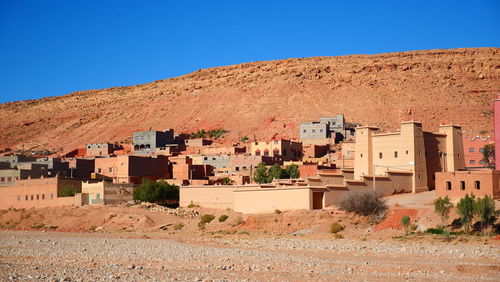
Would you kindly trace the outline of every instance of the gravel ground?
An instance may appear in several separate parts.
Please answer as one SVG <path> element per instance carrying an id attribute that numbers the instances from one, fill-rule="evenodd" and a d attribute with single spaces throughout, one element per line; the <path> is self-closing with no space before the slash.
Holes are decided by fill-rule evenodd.
<path id="1" fill-rule="evenodd" d="M 426 280 L 455 281 L 460 280 L 479 281 L 500 281 L 500 248 L 494 245 L 434 243 L 423 243 L 373 240 L 357 241 L 343 239 L 321 240 L 276 237 L 270 238 L 254 238 L 246 236 L 221 238 L 208 237 L 186 238 L 181 241 L 162 239 L 113 238 L 113 234 L 92 234 L 24 231 L 0 231 L 0 281 L 12 280 L 105 281 L 113 280 L 136 281 L 185 280 L 192 281 L 215 280 L 271 281 L 326 280 Z"/>

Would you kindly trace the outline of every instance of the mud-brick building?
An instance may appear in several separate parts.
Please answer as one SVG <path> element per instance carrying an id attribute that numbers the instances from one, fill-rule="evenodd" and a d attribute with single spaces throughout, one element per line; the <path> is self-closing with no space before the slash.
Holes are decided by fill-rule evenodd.
<path id="1" fill-rule="evenodd" d="M 170 129 L 165 131 L 149 131 L 133 132 L 133 140 L 132 138 L 133 146 L 133 151 L 135 155 L 154 155 L 157 148 L 165 147 L 169 144 L 174 144 L 174 129 Z"/>
<path id="2" fill-rule="evenodd" d="M 114 183 L 131 183 L 140 184 L 143 178 L 147 178 L 152 180 L 165 179 L 170 178 L 170 165 L 167 157 L 163 156 L 147 157 L 123 155 L 118 155 L 120 156 L 105 158 L 95 158 L 95 169 L 96 179 L 102 176 L 111 178 Z"/>
<path id="3" fill-rule="evenodd" d="M 282 161 L 300 161 L 302 158 L 302 143 L 288 140 L 280 139 L 282 140 L 277 140 L 257 142 L 251 142 L 251 156 L 270 156 L 278 158 Z"/>

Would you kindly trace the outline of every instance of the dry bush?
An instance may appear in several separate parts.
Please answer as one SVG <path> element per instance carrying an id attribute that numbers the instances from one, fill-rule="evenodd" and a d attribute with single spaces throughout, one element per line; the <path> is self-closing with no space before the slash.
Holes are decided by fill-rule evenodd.
<path id="1" fill-rule="evenodd" d="M 335 234 L 343 230 L 344 230 L 344 228 L 341 224 L 337 222 L 333 222 L 330 226 L 329 231 L 330 233 L 334 233 Z"/>
<path id="2" fill-rule="evenodd" d="M 375 192 L 371 191 L 366 191 L 362 192 L 355 192 L 348 194 L 346 198 L 340 202 L 340 208 L 343 210 L 356 213 L 362 215 L 367 216 L 372 215 L 383 214 L 387 209 L 386 205 Z"/>

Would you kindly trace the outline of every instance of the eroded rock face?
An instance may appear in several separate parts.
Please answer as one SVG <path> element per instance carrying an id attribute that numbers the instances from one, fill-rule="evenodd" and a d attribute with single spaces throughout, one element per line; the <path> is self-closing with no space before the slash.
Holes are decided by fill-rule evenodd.
<path id="1" fill-rule="evenodd" d="M 230 131 L 226 141 L 235 141 L 240 136 L 267 138 L 274 136 L 293 138 L 298 136 L 297 126 L 304 121 L 315 120 L 322 116 L 344 113 L 349 122 L 376 125 L 383 129 L 394 130 L 402 120 L 419 120 L 423 122 L 425 129 L 435 130 L 439 124 L 452 122 L 462 125 L 463 129 L 473 135 L 485 130 L 492 135 L 492 100 L 500 90 L 500 48 L 471 48 L 463 49 L 418 51 L 372 55 L 361 55 L 334 57 L 319 57 L 259 62 L 199 70 L 184 76 L 134 86 L 75 92 L 64 96 L 0 104 L 0 147 L 20 147 L 24 144 L 24 149 L 57 149 L 68 150 L 87 143 L 108 141 L 113 142 L 126 141 L 133 131 L 140 130 L 173 128 L 177 131 L 189 132 L 199 129 L 223 128 Z"/>

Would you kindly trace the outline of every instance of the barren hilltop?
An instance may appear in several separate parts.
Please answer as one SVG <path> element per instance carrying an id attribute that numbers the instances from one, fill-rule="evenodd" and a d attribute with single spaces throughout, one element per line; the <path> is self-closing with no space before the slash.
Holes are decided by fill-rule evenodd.
<path id="1" fill-rule="evenodd" d="M 500 48 L 468 48 L 462 49 L 416 51 L 369 55 L 357 55 L 333 57 L 318 57 L 256 62 L 201 70 L 182 76 L 129 87 L 120 87 L 98 90 L 79 91 L 63 96 L 0 104 L 0 149 L 7 146 L 11 148 L 68 150 L 87 143 L 127 141 L 132 131 L 173 128 L 177 131 L 190 132 L 199 129 L 223 128 L 229 131 L 226 141 L 235 141 L 242 136 L 261 139 L 279 137 L 298 138 L 298 126 L 301 122 L 316 120 L 320 117 L 344 113 L 347 121 L 354 123 L 376 125 L 385 130 L 395 130 L 402 120 L 418 120 L 423 122 L 426 129 L 435 130 L 439 124 L 454 122 L 461 125 L 468 134 L 492 134 L 493 114 L 491 105 L 495 95 L 500 93 Z"/>

